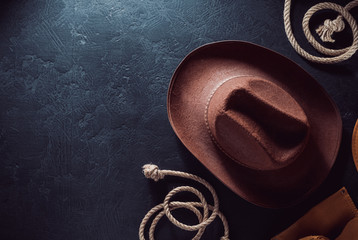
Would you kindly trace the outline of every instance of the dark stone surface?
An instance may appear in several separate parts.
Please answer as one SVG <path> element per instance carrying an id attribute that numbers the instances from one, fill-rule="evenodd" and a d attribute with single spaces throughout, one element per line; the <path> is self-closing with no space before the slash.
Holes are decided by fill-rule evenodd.
<path id="1" fill-rule="evenodd" d="M 221 210 L 228 217 L 231 239 L 267 239 L 288 226 L 312 206 L 343 186 L 347 187 L 354 201 L 358 205 L 358 176 L 353 164 L 350 147 L 352 130 L 358 115 L 358 55 L 343 63 L 330 66 L 309 63 L 297 55 L 286 39 L 282 20 L 283 1 L 273 0 L 260 1 L 212 0 L 30 0 L 16 1 L 2 0 L 0 4 L 0 222 L 0 239 L 56 240 L 63 239 L 137 239 L 138 228 L 142 218 L 149 209 L 162 202 L 165 195 L 174 186 L 193 183 L 174 178 L 155 183 L 144 178 L 140 166 L 151 161 L 164 169 L 181 170 L 196 174 L 210 181 L 217 191 L 221 202 Z M 337 161 L 327 180 L 309 199 L 297 206 L 286 209 L 273 210 L 256 207 L 236 196 L 206 170 L 181 144 L 171 129 L 166 113 L 166 94 L 171 75 L 183 57 L 193 49 L 203 44 L 224 39 L 246 40 L 273 49 L 295 61 L 316 78 L 333 98 L 340 109 L 343 122 L 343 141 Z M 313 52 L 304 39 L 300 26 L 303 13 L 317 1 L 294 1 L 293 24 L 299 42 L 306 48 Z M 159 239 L 188 239 L 195 234 L 180 231 L 163 219 L 156 233 Z M 204 239 L 220 239 L 222 227 L 216 220 L 206 231 Z M 188 224 L 196 219 L 188 212 L 178 212 Z M 348 44 L 352 36 L 347 29 L 339 39 Z M 324 13 L 315 18 L 323 19 Z"/>

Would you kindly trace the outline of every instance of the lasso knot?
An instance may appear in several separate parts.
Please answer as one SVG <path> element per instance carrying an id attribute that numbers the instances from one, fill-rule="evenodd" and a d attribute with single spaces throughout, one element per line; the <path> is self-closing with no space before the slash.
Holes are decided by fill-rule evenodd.
<path id="1" fill-rule="evenodd" d="M 320 37 L 323 42 L 335 42 L 335 41 L 332 37 L 333 33 L 343 31 L 345 27 L 345 24 L 341 15 L 339 15 L 336 19 L 332 20 L 331 19 L 327 19 L 325 20 L 323 25 L 320 25 L 316 30 L 316 32 Z"/>
<path id="2" fill-rule="evenodd" d="M 309 53 L 300 46 L 293 34 L 290 19 L 291 0 L 285 0 L 284 9 L 284 25 L 286 34 L 293 48 L 302 56 L 308 60 L 318 63 L 322 63 L 331 64 L 341 62 L 348 59 L 353 56 L 358 49 L 358 29 L 357 22 L 349 11 L 353 8 L 358 6 L 358 0 L 353 0 L 344 7 L 338 4 L 331 2 L 322 2 L 313 6 L 306 12 L 302 21 L 302 25 L 305 36 L 311 45 L 319 52 L 328 56 L 316 56 Z M 342 31 L 345 27 L 346 23 L 351 28 L 353 40 L 350 46 L 338 49 L 325 47 L 315 39 L 311 32 L 309 25 L 310 18 L 317 12 L 322 10 L 331 10 L 335 11 L 340 15 L 334 20 L 326 20 L 322 26 L 318 27 L 316 31 L 324 42 L 333 42 L 336 40 L 332 39 L 332 33 Z"/>
<path id="3" fill-rule="evenodd" d="M 152 180 L 157 181 L 164 178 L 165 175 L 163 174 L 157 165 L 151 164 L 146 164 L 142 167 L 143 171 L 143 172 L 146 178 L 150 179 L 154 179 Z"/>

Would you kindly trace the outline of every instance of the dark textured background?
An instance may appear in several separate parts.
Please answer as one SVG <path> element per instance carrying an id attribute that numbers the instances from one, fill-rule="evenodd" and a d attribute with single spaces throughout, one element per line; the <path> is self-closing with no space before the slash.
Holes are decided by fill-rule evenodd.
<path id="1" fill-rule="evenodd" d="M 354 201 L 358 204 L 358 175 L 354 168 L 350 148 L 352 130 L 358 115 L 358 55 L 341 64 L 330 66 L 309 63 L 297 55 L 288 42 L 284 33 L 282 16 L 283 0 L 136 0 L 36 0 L 18 1 L 1 0 L 0 7 L 0 229 L 0 239 L 54 240 L 71 239 L 137 239 L 138 228 L 142 218 L 149 209 L 161 202 L 168 191 L 179 184 L 193 183 L 174 178 L 155 183 L 144 178 L 140 166 L 151 161 L 164 169 L 182 170 L 199 175 L 211 182 L 218 192 L 223 213 L 227 216 L 230 226 L 231 239 L 267 239 L 285 228 L 312 206 L 343 186 L 347 187 Z M 316 78 L 338 104 L 343 122 L 343 136 L 341 149 L 336 163 L 327 180 L 308 200 L 292 208 L 277 210 L 264 209 L 250 204 L 234 194 L 210 174 L 181 144 L 170 127 L 166 113 L 166 94 L 171 75 L 183 57 L 194 48 L 206 43 L 225 39 L 246 40 L 273 49 L 295 61 Z M 293 24 L 299 42 L 312 52 L 304 40 L 300 25 L 304 13 L 315 1 L 294 1 Z M 163 219 L 156 233 L 159 239 L 189 239 L 194 233 L 182 232 Z M 207 230 L 204 239 L 220 239 L 222 228 L 216 220 Z M 340 46 L 350 43 L 351 33 L 347 30 L 340 36 Z M 195 223 L 195 219 L 190 213 L 178 211 L 184 222 Z M 333 14 L 323 12 L 312 20 L 314 24 Z M 192 199 L 190 195 L 182 199 Z"/>

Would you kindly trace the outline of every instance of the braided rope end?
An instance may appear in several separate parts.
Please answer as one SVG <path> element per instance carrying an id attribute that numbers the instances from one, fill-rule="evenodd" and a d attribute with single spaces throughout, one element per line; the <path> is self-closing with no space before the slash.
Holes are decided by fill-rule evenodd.
<path id="1" fill-rule="evenodd" d="M 163 174 L 157 165 L 153 164 L 144 164 L 142 168 L 143 173 L 147 179 L 153 179 L 155 181 L 159 181 L 159 180 L 164 178 L 165 175 Z"/>
<path id="2" fill-rule="evenodd" d="M 332 35 L 336 32 L 340 32 L 344 30 L 345 26 L 345 24 L 341 15 L 339 15 L 336 19 L 332 20 L 330 19 L 326 19 L 324 22 L 324 24 L 319 26 L 316 30 L 316 32 L 320 37 L 323 42 L 335 42 L 335 41 L 332 37 Z"/>

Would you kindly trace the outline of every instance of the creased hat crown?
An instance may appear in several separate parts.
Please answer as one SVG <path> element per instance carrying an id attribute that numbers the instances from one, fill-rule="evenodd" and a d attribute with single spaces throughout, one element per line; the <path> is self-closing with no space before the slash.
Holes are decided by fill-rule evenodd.
<path id="1" fill-rule="evenodd" d="M 309 134 L 309 125 L 306 114 L 292 96 L 279 86 L 272 82 L 252 76 L 241 76 L 232 78 L 220 85 L 211 96 L 207 106 L 206 117 L 207 125 L 214 142 L 224 153 L 237 162 L 252 169 L 261 170 L 271 170 L 280 168 L 286 166 L 296 159 L 305 147 Z"/>

